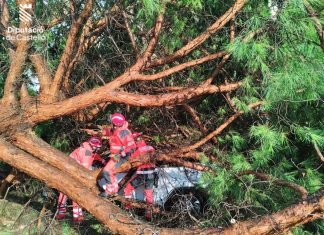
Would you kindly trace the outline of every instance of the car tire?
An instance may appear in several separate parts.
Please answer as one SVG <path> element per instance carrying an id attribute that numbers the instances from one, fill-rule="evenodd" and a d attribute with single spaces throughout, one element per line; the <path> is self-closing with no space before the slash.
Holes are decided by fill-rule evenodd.
<path id="1" fill-rule="evenodd" d="M 202 190 L 195 188 L 180 188 L 182 189 L 177 189 L 173 191 L 168 198 L 164 206 L 165 210 L 171 213 L 171 218 L 175 217 L 169 221 L 168 225 L 172 227 L 174 226 L 179 227 L 187 227 L 191 225 L 195 225 L 203 216 L 206 203 L 206 194 Z"/>

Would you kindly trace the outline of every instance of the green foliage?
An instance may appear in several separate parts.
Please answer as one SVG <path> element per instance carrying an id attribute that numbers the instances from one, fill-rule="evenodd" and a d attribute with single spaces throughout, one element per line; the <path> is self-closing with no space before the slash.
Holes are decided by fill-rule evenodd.
<path id="1" fill-rule="evenodd" d="M 207 186 L 211 204 L 216 208 L 217 226 L 235 215 L 249 218 L 278 210 L 297 200 L 297 194 L 290 189 L 278 186 L 271 182 L 260 181 L 251 175 L 237 176 L 240 171 L 253 170 L 266 173 L 274 177 L 297 183 L 303 186 L 311 193 L 323 188 L 323 175 L 320 161 L 314 150 L 314 143 L 323 151 L 324 146 L 323 103 L 324 92 L 323 73 L 324 67 L 323 52 L 319 45 L 319 39 L 312 20 L 306 11 L 302 0 L 277 1 L 279 9 L 275 20 L 271 18 L 268 1 L 250 0 L 243 9 L 235 18 L 235 41 L 229 44 L 229 24 L 208 39 L 205 43 L 184 58 L 177 61 L 145 72 L 154 73 L 225 49 L 232 55 L 215 80 L 215 85 L 223 84 L 226 80 L 230 82 L 242 82 L 241 88 L 229 94 L 236 108 L 245 113 L 217 136 L 218 145 L 209 143 L 203 146 L 206 155 L 212 154 L 217 158 L 217 163 L 211 163 L 209 158 L 203 154 L 201 162 L 211 167 L 213 172 L 204 173 L 201 184 Z M 235 1 L 203 0 L 181 0 L 173 1 L 167 5 L 162 31 L 152 59 L 166 56 L 172 53 L 203 32 L 221 16 Z M 108 83 L 135 62 L 135 57 L 131 52 L 131 46 L 128 34 L 120 27 L 122 22 L 114 18 L 95 44 L 82 58 L 70 79 L 74 86 L 83 78 L 90 77 L 81 89 L 87 90 L 99 85 L 86 65 L 90 65 Z M 37 1 L 36 16 L 41 24 L 46 24 L 59 15 L 64 22 L 45 32 L 46 41 L 33 43 L 34 51 L 46 55 L 46 61 L 53 71 L 57 66 L 66 43 L 67 35 L 72 23 L 69 11 L 66 15 L 66 1 Z M 194 138 L 199 137 L 193 131 L 197 127 L 187 128 L 192 122 L 192 118 L 179 109 L 132 109 L 130 116 L 131 128 L 148 131 L 156 143 L 162 143 L 167 132 L 176 132 L 175 125 L 190 130 L 191 136 L 178 144 L 190 144 Z M 121 6 L 127 11 L 132 32 L 136 37 L 136 42 L 141 52 L 145 49 L 155 23 L 156 16 L 161 12 L 164 1 L 154 0 L 143 0 L 139 1 L 122 1 Z M 81 143 L 84 136 L 75 130 L 77 124 L 66 117 L 37 125 L 34 130 L 41 138 L 62 151 L 69 152 Z M 192 102 L 197 113 L 208 130 L 213 130 L 235 112 L 225 100 L 222 94 L 213 94 L 199 102 Z M 219 59 L 186 70 L 159 81 L 148 82 L 144 85 L 157 87 L 178 86 L 190 87 L 201 83 L 211 74 Z M 2 97 L 4 82 L 8 71 L 9 59 L 3 39 L 0 37 L 0 97 Z M 91 19 L 96 20 L 103 16 L 114 2 L 109 1 L 100 1 L 95 4 Z M 305 226 L 295 229 L 293 234 L 307 234 L 311 231 L 323 231 L 323 226 L 315 222 L 310 229 Z M 323 2 L 319 0 L 308 0 L 315 9 L 319 20 L 323 23 Z M 107 112 L 93 122 L 106 124 L 108 114 L 113 110 L 123 110 L 124 107 L 112 104 Z M 13 20 L 13 25 L 17 25 L 18 11 L 13 1 L 9 1 Z M 264 101 L 266 105 L 252 111 L 247 105 L 260 100 Z M 142 83 L 127 84 L 127 91 L 136 93 Z M 70 230 L 69 225 L 63 225 L 64 233 L 68 234 Z M 22 78 L 27 80 L 31 75 L 24 72 Z M 70 96 L 81 91 L 72 90 Z M 25 67 L 30 68 L 28 60 Z M 0 166 L 5 169 L 8 165 Z M 156 128 L 160 128 L 157 135 Z"/>
<path id="2" fill-rule="evenodd" d="M 73 231 L 73 230 L 69 223 L 65 222 L 63 222 L 62 225 L 62 234 L 64 235 L 68 235 L 74 232 Z"/>
<path id="3" fill-rule="evenodd" d="M 233 172 L 239 172 L 245 170 L 251 169 L 251 165 L 249 163 L 242 154 L 235 154 L 237 155 L 232 155 L 229 160 L 230 164 L 231 162 Z"/>
<path id="4" fill-rule="evenodd" d="M 37 135 L 49 143 L 56 148 L 66 153 L 68 153 L 72 150 L 69 142 L 65 133 L 61 134 L 59 130 L 61 128 L 60 123 L 57 123 L 52 121 L 48 121 L 40 124 L 35 127 L 34 130 Z"/>
<path id="5" fill-rule="evenodd" d="M 320 130 L 307 127 L 295 126 L 293 126 L 293 132 L 299 140 L 304 142 L 312 144 L 316 144 L 321 147 L 324 147 L 324 129 Z"/>
<path id="6" fill-rule="evenodd" d="M 263 166 L 269 162 L 275 155 L 278 151 L 283 149 L 287 144 L 287 140 L 286 133 L 281 132 L 270 127 L 266 125 L 261 125 L 257 126 L 252 126 L 250 129 L 250 136 L 255 139 L 256 143 L 260 144 L 260 147 L 252 152 L 252 155 L 254 159 L 253 165 L 258 166 Z"/>
<path id="7" fill-rule="evenodd" d="M 232 54 L 234 58 L 235 59 L 239 62 L 247 61 L 246 66 L 251 72 L 255 72 L 259 70 L 266 74 L 269 70 L 267 63 L 267 58 L 269 54 L 269 49 L 270 47 L 269 42 L 266 38 L 262 38 L 258 40 L 251 40 L 247 43 L 243 42 L 240 38 L 236 39 L 234 43 L 229 45 L 228 49 Z"/>
<path id="8" fill-rule="evenodd" d="M 178 4 L 184 5 L 190 9 L 193 10 L 198 10 L 196 9 L 200 10 L 203 6 L 203 4 L 201 0 L 181 0 L 177 2 L 179 3 Z"/>
<path id="9" fill-rule="evenodd" d="M 237 109 L 243 111 L 244 113 L 248 113 L 250 110 L 250 109 L 246 103 L 247 102 L 245 102 L 242 100 L 235 97 L 235 98 L 232 99 L 233 103 L 234 103 L 235 107 L 239 108 Z"/>
<path id="10" fill-rule="evenodd" d="M 143 14 L 147 17 L 151 17 L 157 14 L 161 9 L 161 1 L 157 0 L 143 0 L 141 1 L 143 5 L 143 6 L 142 10 L 139 11 L 139 15 Z"/>
<path id="11" fill-rule="evenodd" d="M 302 182 L 306 189 L 309 190 L 310 193 L 313 193 L 320 189 L 324 187 L 324 183 L 323 180 L 324 174 L 316 171 L 315 172 L 313 168 L 307 168 L 305 173 L 304 173 L 305 175 L 302 180 Z"/>
<path id="12" fill-rule="evenodd" d="M 236 132 L 232 131 L 231 133 L 230 131 L 231 136 L 231 140 L 233 145 L 232 150 L 233 151 L 238 151 L 243 150 L 244 147 L 246 147 L 247 142 L 245 138 L 243 136 Z"/>
<path id="13" fill-rule="evenodd" d="M 56 148 L 64 152 L 68 152 L 69 150 L 69 141 L 68 143 L 67 139 L 63 138 L 64 139 L 56 139 L 50 142 L 51 145 Z"/>
<path id="14" fill-rule="evenodd" d="M 143 114 L 139 116 L 138 121 L 137 119 L 138 124 L 143 125 L 150 123 L 150 117 L 144 114 Z"/>
<path id="15" fill-rule="evenodd" d="M 202 179 L 202 184 L 207 183 L 208 183 L 208 187 L 207 189 L 211 199 L 214 205 L 215 205 L 224 199 L 225 195 L 225 193 L 231 185 L 230 182 L 231 182 L 226 170 L 224 169 L 216 168 L 215 170 L 216 176 L 212 173 L 207 173 L 203 174 Z"/>
<path id="16" fill-rule="evenodd" d="M 300 61 L 289 60 L 284 67 L 285 68 L 276 69 L 267 79 L 266 99 L 275 102 L 286 101 L 297 102 L 301 102 L 303 101 L 308 102 L 317 100 L 324 95 L 324 86 L 322 80 L 323 79 L 322 72 L 324 68 L 324 63 L 316 60 L 300 62 Z"/>
<path id="17" fill-rule="evenodd" d="M 250 136 L 256 139 L 256 142 L 261 144 L 261 148 L 268 152 L 272 154 L 281 147 L 286 144 L 287 144 L 287 138 L 285 133 L 281 132 L 270 127 L 265 125 L 261 125 L 257 126 L 252 126 L 250 129 Z"/>

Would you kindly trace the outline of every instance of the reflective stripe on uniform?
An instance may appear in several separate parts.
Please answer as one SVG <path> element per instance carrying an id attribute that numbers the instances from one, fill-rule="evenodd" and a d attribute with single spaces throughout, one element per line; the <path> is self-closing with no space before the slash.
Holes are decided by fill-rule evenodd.
<path id="1" fill-rule="evenodd" d="M 124 148 L 121 146 L 117 146 L 114 145 L 110 147 L 112 148 L 110 149 L 121 150 Z"/>
<path id="2" fill-rule="evenodd" d="M 143 147 L 139 147 L 138 149 L 141 153 L 142 152 L 154 151 L 154 148 L 151 146 L 141 146 Z"/>
<path id="3" fill-rule="evenodd" d="M 128 147 L 136 144 L 135 143 L 134 141 L 129 141 L 131 142 L 128 142 L 126 146 Z"/>
<path id="4" fill-rule="evenodd" d="M 158 170 L 139 170 L 135 172 L 137 173 L 135 174 L 152 174 Z"/>
<path id="5" fill-rule="evenodd" d="M 66 212 L 66 208 L 65 207 L 63 208 L 59 208 L 58 210 L 58 214 L 65 214 Z"/>

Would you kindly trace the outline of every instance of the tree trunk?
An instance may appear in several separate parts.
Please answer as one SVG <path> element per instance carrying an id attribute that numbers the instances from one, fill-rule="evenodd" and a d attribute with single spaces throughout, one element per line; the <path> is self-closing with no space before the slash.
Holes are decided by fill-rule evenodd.
<path id="1" fill-rule="evenodd" d="M 153 234 L 158 231 L 162 234 L 213 234 L 217 233 L 224 234 L 268 234 L 281 233 L 287 229 L 307 222 L 318 218 L 323 217 L 324 203 L 324 192 L 322 191 L 317 195 L 309 198 L 301 203 L 289 207 L 276 213 L 262 217 L 256 220 L 241 222 L 234 226 L 221 231 L 217 229 L 178 229 L 156 228 L 143 222 L 135 220 L 115 205 L 108 201 L 100 198 L 90 189 L 60 170 L 47 164 L 16 148 L 0 138 L 0 147 L 2 150 L 0 153 L 0 159 L 32 176 L 42 181 L 48 185 L 68 195 L 73 200 L 92 214 L 100 221 L 107 226 L 112 232 L 120 234 L 135 234 L 140 233 L 149 234 Z"/>
<path id="2" fill-rule="evenodd" d="M 122 87 L 136 81 L 155 81 L 175 74 L 184 70 L 218 58 L 223 57 L 223 61 L 217 66 L 216 72 L 224 65 L 224 58 L 228 58 L 228 52 L 224 51 L 214 53 L 201 58 L 185 62 L 178 62 L 201 46 L 214 34 L 224 28 L 227 23 L 232 21 L 245 4 L 247 0 L 238 0 L 221 16 L 202 33 L 188 42 L 172 54 L 157 58 L 152 57 L 158 44 L 159 34 L 163 27 L 163 11 L 158 15 L 151 39 L 143 53 L 138 56 L 134 64 L 123 71 L 116 77 L 106 84 L 69 98 L 61 99 L 61 89 L 63 82 L 67 83 L 73 71 L 74 64 L 81 54 L 85 54 L 90 45 L 89 41 L 94 33 L 102 30 L 108 22 L 105 18 L 93 23 L 94 28 L 90 29 L 88 23 L 96 18 L 92 13 L 92 8 L 96 5 L 93 0 L 86 0 L 77 11 L 78 15 L 74 17 L 67 37 L 66 44 L 55 72 L 51 73 L 46 59 L 39 56 L 30 56 L 41 85 L 40 94 L 33 97 L 28 94 L 26 87 L 21 78 L 29 50 L 33 52 L 33 44 L 26 41 L 14 41 L 16 48 L 12 55 L 5 82 L 3 96 L 0 100 L 0 159 L 23 172 L 66 194 L 108 227 L 113 233 L 124 234 L 226 234 L 271 234 L 283 232 L 290 228 L 307 222 L 323 216 L 323 192 L 316 196 L 276 213 L 254 220 L 238 223 L 234 226 L 221 231 L 215 228 L 207 229 L 178 229 L 158 228 L 147 223 L 136 220 L 110 201 L 98 197 L 98 190 L 95 184 L 96 174 L 87 170 L 63 153 L 57 150 L 36 136 L 31 130 L 38 123 L 78 112 L 93 105 L 108 102 L 143 107 L 157 107 L 175 105 L 183 105 L 192 99 L 206 95 L 218 93 L 227 93 L 238 89 L 242 85 L 241 81 L 230 84 L 212 85 L 213 78 L 194 86 L 177 89 L 171 89 L 164 94 L 151 95 L 124 91 Z M 189 154 L 219 134 L 238 117 L 242 115 L 244 111 L 238 111 L 214 131 L 196 143 L 188 147 L 179 149 L 172 154 L 160 154 L 156 160 L 184 166 L 203 171 L 210 169 L 199 163 L 185 160 L 180 155 Z M 3 10 L 0 14 L 2 25 L 6 27 L 11 25 L 7 4 L 0 3 Z M 147 155 L 132 162 L 126 162 L 118 171 L 123 171 L 141 164 L 146 160 L 151 160 Z M 34 16 L 35 0 L 21 0 L 16 1 L 17 5 L 25 4 L 32 5 L 27 11 Z M 18 27 L 23 28 L 31 26 L 32 22 L 26 23 L 21 21 Z M 160 67 L 167 64 L 168 69 L 163 68 L 158 72 L 149 68 Z M 262 102 L 258 102 L 250 105 L 251 108 L 259 106 Z M 288 186 L 285 182 L 275 181 L 279 184 Z M 306 193 L 302 191 L 302 196 L 306 198 Z M 173 62 L 179 63 L 172 67 Z M 313 17 L 317 26 L 317 20 Z M 149 73 L 143 74 L 144 70 Z"/>

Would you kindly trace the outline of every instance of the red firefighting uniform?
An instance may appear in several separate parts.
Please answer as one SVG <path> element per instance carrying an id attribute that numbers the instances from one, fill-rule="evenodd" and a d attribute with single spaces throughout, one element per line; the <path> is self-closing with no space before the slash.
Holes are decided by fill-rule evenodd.
<path id="1" fill-rule="evenodd" d="M 147 163 L 142 165 L 138 166 L 136 172 L 129 182 L 127 184 L 124 190 L 125 199 L 126 198 L 132 198 L 132 195 L 135 188 L 141 185 L 144 185 L 144 190 L 145 200 L 147 204 L 154 204 L 153 189 L 155 177 L 155 164 L 153 163 Z M 154 152 L 155 151 L 153 147 L 146 144 L 144 140 L 140 140 L 137 144 L 137 149 L 131 156 L 131 158 L 135 158 L 140 156 L 144 154 L 151 154 L 151 157 Z M 146 220 L 150 220 L 151 218 L 151 211 L 147 210 L 145 213 Z M 125 205 L 126 210 L 127 209 L 131 208 L 130 207 L 129 205 Z"/>
<path id="2" fill-rule="evenodd" d="M 110 147 L 111 157 L 109 161 L 103 170 L 103 179 L 99 180 L 98 183 L 101 188 L 104 189 L 107 194 L 110 195 L 117 193 L 119 189 L 118 183 L 116 178 L 116 174 L 114 170 L 124 163 L 135 150 L 136 148 L 136 144 L 134 138 L 132 134 L 128 128 L 128 124 L 127 122 L 122 126 L 117 128 L 111 131 L 103 131 L 103 135 L 109 135 L 109 143 Z"/>
<path id="3" fill-rule="evenodd" d="M 93 161 L 97 160 L 103 162 L 105 161 L 96 153 L 93 153 L 93 150 L 91 146 L 88 142 L 84 142 L 81 146 L 73 151 L 70 155 L 70 157 L 74 159 L 81 165 L 90 170 L 93 163 Z M 66 213 L 66 206 L 67 196 L 60 192 L 57 205 L 58 211 L 57 218 L 60 219 L 64 218 Z M 73 207 L 73 220 L 78 221 L 83 221 L 83 214 L 82 209 L 77 203 L 73 201 L 72 203 Z"/>

